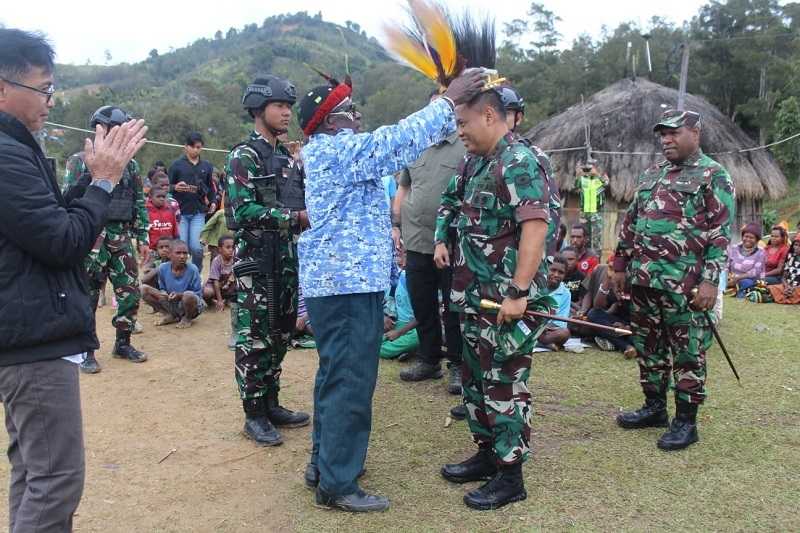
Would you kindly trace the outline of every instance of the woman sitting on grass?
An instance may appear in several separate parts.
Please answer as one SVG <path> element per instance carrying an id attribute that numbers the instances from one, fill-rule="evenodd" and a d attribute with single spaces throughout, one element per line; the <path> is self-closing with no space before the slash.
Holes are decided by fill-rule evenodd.
<path id="1" fill-rule="evenodd" d="M 780 284 L 784 270 L 784 266 L 789 250 L 787 229 L 780 225 L 776 225 L 772 227 L 770 238 L 765 250 L 766 257 L 765 266 L 765 281 L 767 285 L 773 285 Z"/>
<path id="2" fill-rule="evenodd" d="M 750 223 L 745 226 L 741 233 L 742 241 L 739 245 L 730 245 L 728 257 L 728 289 L 735 289 L 735 293 L 738 298 L 743 298 L 748 290 L 754 286 L 758 280 L 763 279 L 766 259 L 766 253 L 757 246 L 761 231 L 759 225 L 755 223 Z"/>
<path id="3" fill-rule="evenodd" d="M 800 234 L 794 238 L 789 254 L 786 259 L 783 274 L 782 283 L 768 286 L 771 295 L 775 303 L 786 304 L 800 304 Z"/>

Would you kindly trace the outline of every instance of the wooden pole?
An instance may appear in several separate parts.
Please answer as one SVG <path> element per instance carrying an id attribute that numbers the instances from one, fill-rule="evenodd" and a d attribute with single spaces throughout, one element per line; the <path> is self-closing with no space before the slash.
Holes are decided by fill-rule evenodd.
<path id="1" fill-rule="evenodd" d="M 688 80 L 689 50 L 689 45 L 687 41 L 682 44 L 683 52 L 681 66 L 681 71 L 677 109 L 682 111 L 685 110 L 685 101 L 687 81 Z"/>

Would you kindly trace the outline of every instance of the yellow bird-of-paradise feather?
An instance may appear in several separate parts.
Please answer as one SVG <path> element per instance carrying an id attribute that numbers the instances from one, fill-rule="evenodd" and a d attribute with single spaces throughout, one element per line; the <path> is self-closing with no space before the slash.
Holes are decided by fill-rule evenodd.
<path id="1" fill-rule="evenodd" d="M 384 25 L 385 47 L 398 59 L 435 81 L 444 84 L 447 78 L 454 76 L 459 63 L 455 37 L 446 13 L 439 5 L 429 0 L 408 0 L 408 10 L 413 23 L 412 28 Z"/>
<path id="2" fill-rule="evenodd" d="M 448 19 L 440 7 L 426 0 L 408 0 L 409 6 L 419 29 L 423 31 L 428 45 L 434 49 L 439 56 L 445 74 L 452 75 L 457 61 L 456 42 Z"/>
<path id="3" fill-rule="evenodd" d="M 438 77 L 438 72 L 435 64 L 426 49 L 416 41 L 400 30 L 395 28 L 387 27 L 383 29 L 386 36 L 386 48 L 394 54 L 399 59 L 420 72 L 427 77 L 435 81 Z"/>

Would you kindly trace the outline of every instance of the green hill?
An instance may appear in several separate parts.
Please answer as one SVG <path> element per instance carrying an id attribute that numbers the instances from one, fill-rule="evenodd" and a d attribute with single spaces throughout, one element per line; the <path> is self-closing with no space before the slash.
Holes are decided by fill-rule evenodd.
<path id="1" fill-rule="evenodd" d="M 354 100 L 364 112 L 365 127 L 371 128 L 390 123 L 421 107 L 434 85 L 412 71 L 391 61 L 374 38 L 368 38 L 357 24 L 347 23 L 345 27 L 323 21 L 320 14 L 313 16 L 301 11 L 295 14 L 270 17 L 260 25 L 254 24 L 198 40 L 191 45 L 162 55 L 153 50 L 148 59 L 140 63 L 109 66 L 58 65 L 57 80 L 60 90 L 50 121 L 85 128 L 90 115 L 99 105 L 118 104 L 135 116 L 145 118 L 150 128 L 149 139 L 180 144 L 189 131 L 200 131 L 205 135 L 207 147 L 227 148 L 239 141 L 250 129 L 250 119 L 240 106 L 242 90 L 258 74 L 270 73 L 292 79 L 300 92 L 325 82 L 305 64 L 311 65 L 341 78 L 349 68 L 354 84 Z M 66 157 L 81 148 L 84 134 L 51 130 L 47 146 L 49 154 L 56 157 L 61 171 Z M 180 149 L 148 145 L 137 158 L 144 170 L 160 159 L 169 162 L 181 154 Z M 224 154 L 207 152 L 205 156 L 218 166 L 224 163 Z M 292 138 L 301 137 L 296 122 L 289 133 Z"/>

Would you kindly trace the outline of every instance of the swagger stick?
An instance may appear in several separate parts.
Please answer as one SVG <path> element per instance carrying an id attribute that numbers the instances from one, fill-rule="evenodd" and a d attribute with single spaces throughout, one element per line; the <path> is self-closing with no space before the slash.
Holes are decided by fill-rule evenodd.
<path id="1" fill-rule="evenodd" d="M 590 322 L 577 319 L 566 318 L 542 312 L 527 310 L 525 314 L 527 315 L 551 319 L 556 321 L 570 323 L 586 327 L 605 331 L 622 336 L 632 335 L 632 331 L 627 329 L 619 328 L 597 324 Z M 485 299 L 480 300 L 480 307 L 487 310 L 496 311 L 501 308 L 501 304 L 491 300 Z"/>

